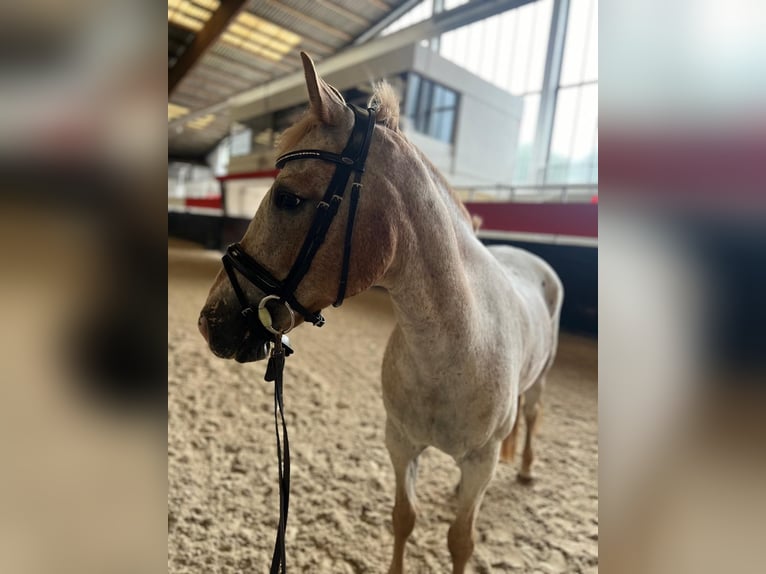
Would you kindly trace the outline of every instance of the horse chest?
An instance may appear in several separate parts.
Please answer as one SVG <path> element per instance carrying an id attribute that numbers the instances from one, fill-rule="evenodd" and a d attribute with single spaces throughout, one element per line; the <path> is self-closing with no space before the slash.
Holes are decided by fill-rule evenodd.
<path id="1" fill-rule="evenodd" d="M 406 351 L 393 348 L 387 352 L 383 370 L 383 397 L 388 416 L 415 443 L 434 446 L 450 454 L 456 455 L 486 441 L 507 416 L 511 405 L 511 391 L 508 374 L 496 363 L 482 367 L 473 361 L 459 362 L 453 358 L 441 360 L 419 361 Z"/>

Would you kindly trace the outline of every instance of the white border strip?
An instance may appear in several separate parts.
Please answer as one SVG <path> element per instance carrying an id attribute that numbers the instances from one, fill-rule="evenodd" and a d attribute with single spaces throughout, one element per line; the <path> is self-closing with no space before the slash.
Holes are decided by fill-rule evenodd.
<path id="1" fill-rule="evenodd" d="M 224 212 L 222 208 L 203 207 L 197 206 L 176 205 L 168 204 L 168 212 L 185 213 L 210 216 L 217 216 L 222 217 L 224 216 Z"/>
<path id="2" fill-rule="evenodd" d="M 556 234 L 545 234 L 522 232 L 510 232 L 495 230 L 484 230 L 480 229 L 477 235 L 479 238 L 540 243 L 563 245 L 568 245 L 590 247 L 598 247 L 598 238 Z"/>
<path id="3" fill-rule="evenodd" d="M 567 235 L 557 234 L 544 234 L 524 232 L 509 232 L 497 230 L 480 229 L 477 235 L 481 238 L 497 240 L 516 241 L 560 245 L 568 245 L 598 248 L 598 239 L 596 238 Z M 223 209 L 169 204 L 167 211 L 223 217 L 224 215 Z"/>

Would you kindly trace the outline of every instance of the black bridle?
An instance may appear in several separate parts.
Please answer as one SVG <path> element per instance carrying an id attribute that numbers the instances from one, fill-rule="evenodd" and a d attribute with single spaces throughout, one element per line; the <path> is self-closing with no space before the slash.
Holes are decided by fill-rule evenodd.
<path id="1" fill-rule="evenodd" d="M 340 154 L 314 149 L 294 151 L 277 158 L 276 167 L 280 169 L 291 160 L 316 159 L 337 164 L 323 199 L 318 203 L 312 224 L 296 259 L 284 280 L 277 279 L 236 243 L 229 246 L 223 258 L 223 264 L 252 333 L 266 333 L 267 340 L 273 336 L 274 345 L 269 358 L 265 379 L 275 383 L 274 406 L 279 477 L 280 517 L 270 570 L 270 574 L 286 573 L 285 534 L 289 503 L 290 471 L 289 443 L 284 415 L 282 379 L 285 357 L 293 351 L 285 343 L 283 335 L 293 328 L 294 312 L 298 312 L 306 321 L 320 327 L 326 322 L 320 311 L 310 311 L 298 302 L 294 291 L 308 272 L 315 256 L 324 241 L 331 223 L 338 212 L 352 174 L 354 175 L 350 193 L 350 202 L 345 237 L 340 282 L 334 306 L 341 306 L 346 293 L 354 220 L 362 186 L 361 180 L 375 125 L 375 110 L 349 105 L 354 114 L 355 122 L 346 145 Z M 265 305 L 269 300 L 276 300 L 284 304 L 290 315 L 290 324 L 286 329 L 277 330 Z M 265 293 L 258 306 L 258 312 L 254 311 L 238 281 L 236 271 Z M 280 440 L 278 415 L 281 420 L 283 444 Z"/>
<path id="2" fill-rule="evenodd" d="M 253 323 L 261 323 L 250 319 L 254 315 L 252 307 L 238 281 L 235 270 L 267 295 L 274 295 L 291 311 L 297 312 L 308 322 L 320 327 L 326 322 L 320 310 L 312 311 L 304 307 L 296 298 L 295 291 L 308 271 L 315 256 L 324 241 L 330 226 L 338 211 L 345 194 L 349 179 L 354 174 L 350 195 L 350 201 L 343 254 L 341 274 L 338 291 L 334 306 L 339 307 L 345 298 L 348 276 L 354 219 L 362 185 L 361 180 L 375 125 L 375 110 L 349 105 L 354 114 L 355 120 L 353 128 L 345 147 L 340 154 L 314 149 L 299 150 L 284 154 L 277 159 L 276 166 L 280 170 L 288 162 L 297 160 L 316 159 L 336 164 L 336 168 L 322 200 L 318 203 L 312 224 L 296 259 L 286 277 L 282 281 L 276 278 L 244 251 L 237 242 L 229 246 L 223 258 L 223 264 L 241 306 L 243 315 Z"/>

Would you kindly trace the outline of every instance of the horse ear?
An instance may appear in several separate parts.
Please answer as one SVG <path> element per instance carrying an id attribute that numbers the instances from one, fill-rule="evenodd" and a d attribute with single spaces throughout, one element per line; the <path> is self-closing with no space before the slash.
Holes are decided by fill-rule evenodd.
<path id="1" fill-rule="evenodd" d="M 325 82 L 317 73 L 313 61 L 305 52 L 301 52 L 301 55 L 309 97 L 311 111 L 324 123 L 330 125 L 334 124 L 345 112 L 346 104 L 341 95 L 337 90 Z"/>

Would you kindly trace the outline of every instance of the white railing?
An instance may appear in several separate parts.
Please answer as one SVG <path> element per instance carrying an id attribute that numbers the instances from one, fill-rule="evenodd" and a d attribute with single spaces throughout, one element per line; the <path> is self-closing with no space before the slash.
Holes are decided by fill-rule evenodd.
<path id="1" fill-rule="evenodd" d="M 220 195 L 220 188 L 218 182 L 215 178 L 211 169 L 207 167 L 188 164 L 174 163 L 169 166 L 168 173 L 168 198 L 182 199 L 189 198 L 197 198 L 214 197 Z"/>
<path id="2" fill-rule="evenodd" d="M 592 203 L 598 196 L 598 184 L 565 184 L 563 185 L 545 185 L 511 186 L 507 185 L 458 187 L 454 189 L 463 201 L 474 202 L 515 202 L 538 203 Z"/>

